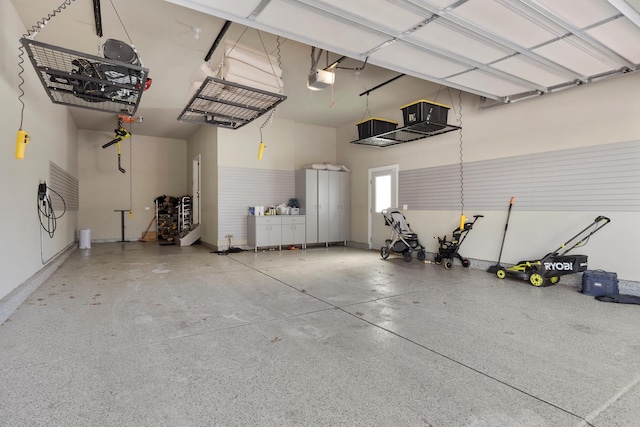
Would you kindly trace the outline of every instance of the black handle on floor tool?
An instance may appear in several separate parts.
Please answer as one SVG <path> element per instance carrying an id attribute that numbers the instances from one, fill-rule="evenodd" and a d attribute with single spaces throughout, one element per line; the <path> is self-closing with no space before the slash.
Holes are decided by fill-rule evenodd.
<path id="1" fill-rule="evenodd" d="M 515 198 L 516 197 L 511 197 L 509 206 L 508 211 L 507 220 L 506 222 L 503 236 L 497 264 L 499 266 L 506 236 L 509 223 L 510 216 L 513 204 L 514 204 Z"/>
<path id="2" fill-rule="evenodd" d="M 598 216 L 592 223 L 566 242 L 553 253 L 558 253 L 562 249 L 570 243 L 589 230 L 590 228 L 595 227 L 591 232 L 581 239 L 571 247 L 563 251 L 561 255 L 565 254 L 577 247 L 582 246 L 587 242 L 590 237 L 610 222 L 610 218 L 603 216 Z"/>

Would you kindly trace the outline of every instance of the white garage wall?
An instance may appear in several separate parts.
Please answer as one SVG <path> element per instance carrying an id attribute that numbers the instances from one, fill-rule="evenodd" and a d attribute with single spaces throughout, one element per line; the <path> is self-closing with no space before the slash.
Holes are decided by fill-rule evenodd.
<path id="1" fill-rule="evenodd" d="M 37 272 L 55 255 L 73 243 L 76 238 L 76 212 L 70 211 L 58 220 L 57 229 L 52 239 L 42 231 L 37 213 L 37 191 L 39 182 L 49 180 L 49 161 L 53 162 L 72 176 L 77 177 L 76 136 L 76 126 L 65 107 L 52 104 L 44 90 L 25 54 L 24 93 L 25 112 L 23 129 L 31 135 L 31 143 L 27 145 L 24 160 L 15 159 L 15 142 L 20 123 L 19 83 L 18 72 L 19 39 L 26 32 L 11 2 L 0 2 L 0 99 L 0 125 L 3 130 L 3 146 L 0 158 L 0 170 L 2 174 L 0 181 L 0 193 L 2 200 L 0 231 L 4 244 L 0 247 L 0 298 L 4 297 Z"/>
<path id="2" fill-rule="evenodd" d="M 479 111 L 479 98 L 464 94 L 462 104 L 462 130 L 464 161 L 471 162 L 503 158 L 575 148 L 597 146 L 638 140 L 640 133 L 640 100 L 629 95 L 631 89 L 640 85 L 640 75 L 633 74 L 510 105 Z M 524 259 L 535 259 L 554 249 L 592 221 L 598 215 L 606 215 L 613 221 L 590 240 L 589 244 L 575 253 L 584 253 L 590 256 L 590 268 L 601 268 L 617 272 L 625 280 L 640 280 L 640 275 L 633 266 L 640 253 L 640 227 L 630 227 L 637 219 L 637 212 L 608 211 L 601 209 L 580 212 L 559 210 L 553 206 L 538 207 L 537 211 L 525 211 L 515 204 L 503 255 L 503 262 L 514 263 Z M 392 164 L 400 164 L 400 171 L 459 164 L 459 132 L 454 132 L 381 150 L 348 143 L 357 138 L 356 125 L 347 125 L 338 130 L 338 161 L 347 164 L 352 170 L 352 240 L 359 243 L 367 243 L 368 196 L 367 169 Z M 486 215 L 476 226 L 460 251 L 465 257 L 496 261 L 509 199 L 502 209 L 464 213 L 468 216 L 478 213 Z M 407 218 L 429 251 L 436 252 L 438 245 L 433 236 L 449 234 L 459 221 L 460 209 L 448 211 L 414 210 L 409 206 Z M 381 117 L 402 121 L 400 109 L 380 113 Z M 431 94 L 422 94 L 411 100 L 398 100 L 398 107 L 419 99 L 433 99 Z M 459 114 L 457 91 L 452 103 Z M 449 123 L 456 123 L 455 114 L 451 109 Z M 624 251 L 611 251 L 622 244 L 626 247 Z M 439 102 L 450 103 L 440 95 Z"/>
<path id="3" fill-rule="evenodd" d="M 260 162 L 257 158 L 260 136 L 260 128 L 265 122 L 267 116 L 263 117 L 237 130 L 218 129 L 218 166 L 219 192 L 218 245 L 225 248 L 227 244 L 226 234 L 234 234 L 233 244 L 246 245 L 246 216 L 250 205 L 275 205 L 286 202 L 295 195 L 294 171 L 312 163 L 336 163 L 336 130 L 332 128 L 304 124 L 276 117 L 262 129 L 262 139 L 267 147 Z"/>
<path id="4" fill-rule="evenodd" d="M 218 226 L 218 132 L 217 127 L 209 126 L 201 126 L 190 138 L 188 142 L 187 161 L 188 172 L 187 173 L 187 192 L 193 196 L 192 191 L 193 186 L 192 175 L 193 160 L 197 155 L 201 155 L 201 216 L 200 220 L 201 234 L 201 241 L 207 244 L 217 246 Z"/>
<path id="5" fill-rule="evenodd" d="M 121 142 L 122 166 L 127 172 L 123 174 L 117 170 L 117 150 L 115 144 L 103 150 L 102 145 L 113 139 L 114 133 L 79 130 L 78 135 L 78 170 L 80 182 L 80 206 L 78 222 L 79 229 L 91 229 L 91 240 L 100 241 L 121 241 L 121 214 L 113 210 L 130 208 L 130 172 L 133 176 L 132 196 L 133 206 L 133 219 L 125 212 L 125 240 L 138 240 L 155 215 L 154 201 L 157 196 L 166 195 L 179 197 L 187 194 L 187 142 L 183 140 L 151 137 L 135 135 L 135 124 L 132 129 L 133 137 Z M 130 167 L 130 147 L 132 151 L 133 166 Z"/>

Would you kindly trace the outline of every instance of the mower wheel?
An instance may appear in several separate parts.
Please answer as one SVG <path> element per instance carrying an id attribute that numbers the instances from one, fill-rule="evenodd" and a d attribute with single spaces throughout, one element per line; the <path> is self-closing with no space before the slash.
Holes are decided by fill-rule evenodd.
<path id="1" fill-rule="evenodd" d="M 462 262 L 462 266 L 466 268 L 468 268 L 470 265 L 470 261 L 467 259 L 463 259 Z"/>
<path id="2" fill-rule="evenodd" d="M 412 251 L 410 250 L 408 250 L 403 253 L 403 258 L 405 262 L 411 262 L 412 260 Z"/>
<path id="3" fill-rule="evenodd" d="M 531 275 L 529 280 L 532 285 L 538 287 L 542 286 L 544 282 L 544 281 L 543 277 L 539 274 L 537 273 L 535 273 Z"/>
<path id="4" fill-rule="evenodd" d="M 558 276 L 554 276 L 549 279 L 549 283 L 553 285 L 559 282 L 560 278 Z"/>
<path id="5" fill-rule="evenodd" d="M 435 264 L 439 265 L 441 264 L 443 259 L 442 259 L 441 255 L 437 254 L 439 255 L 436 255 L 434 260 Z"/>
<path id="6" fill-rule="evenodd" d="M 500 279 L 504 279 L 506 277 L 506 273 L 505 270 L 501 269 L 499 269 L 496 273 L 497 277 Z"/>
<path id="7" fill-rule="evenodd" d="M 452 266 L 452 262 L 449 260 L 448 260 L 444 262 L 444 268 L 448 270 L 450 270 Z"/>
<path id="8" fill-rule="evenodd" d="M 387 259 L 389 256 L 389 250 L 387 246 L 382 246 L 380 252 L 381 256 L 383 259 Z"/>
<path id="9" fill-rule="evenodd" d="M 425 261 L 426 257 L 426 252 L 424 250 L 420 250 L 417 255 L 417 259 L 422 262 Z"/>

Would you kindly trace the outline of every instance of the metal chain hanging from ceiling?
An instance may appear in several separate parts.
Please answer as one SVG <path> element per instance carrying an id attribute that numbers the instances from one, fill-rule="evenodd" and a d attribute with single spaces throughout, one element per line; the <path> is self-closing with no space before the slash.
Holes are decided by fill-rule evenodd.
<path id="1" fill-rule="evenodd" d="M 466 218 L 464 214 L 464 162 L 463 141 L 462 120 L 463 116 L 462 109 L 462 92 L 458 90 L 458 109 L 456 112 L 455 104 L 451 95 L 451 89 L 447 86 L 447 90 L 458 126 L 459 144 L 459 166 L 460 188 L 460 203 L 461 207 L 460 222 L 460 229 L 464 229 Z M 440 92 L 440 87 L 436 95 L 436 101 Z"/>
<path id="2" fill-rule="evenodd" d="M 133 133 L 132 129 L 133 125 L 131 122 L 129 125 L 129 133 L 132 135 L 129 139 L 129 195 L 130 207 L 129 205 L 130 219 L 134 218 L 133 217 L 133 171 L 132 166 L 133 162 L 132 157 L 133 159 Z"/>

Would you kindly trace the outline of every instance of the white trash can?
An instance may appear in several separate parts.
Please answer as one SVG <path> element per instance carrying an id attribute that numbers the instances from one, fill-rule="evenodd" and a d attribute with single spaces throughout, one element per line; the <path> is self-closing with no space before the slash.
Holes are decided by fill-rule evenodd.
<path id="1" fill-rule="evenodd" d="M 91 247 L 90 229 L 82 229 L 84 230 L 80 230 L 79 243 L 79 248 L 82 249 L 90 249 Z"/>

